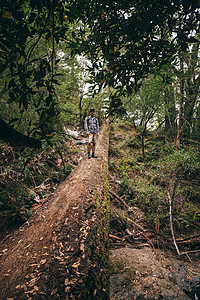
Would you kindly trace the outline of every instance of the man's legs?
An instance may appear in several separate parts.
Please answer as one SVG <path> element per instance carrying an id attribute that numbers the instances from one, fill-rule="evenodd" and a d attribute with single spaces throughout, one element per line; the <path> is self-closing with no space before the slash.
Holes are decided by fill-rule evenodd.
<path id="1" fill-rule="evenodd" d="M 88 158 L 91 158 L 90 153 L 91 147 L 91 143 L 88 142 L 87 148 L 88 150 Z"/>
<path id="2" fill-rule="evenodd" d="M 91 158 L 90 152 L 92 147 L 92 144 L 93 136 L 94 135 L 90 134 L 88 136 L 88 147 L 87 145 L 88 151 L 88 158 Z"/>
<path id="3" fill-rule="evenodd" d="M 95 152 L 96 144 L 97 135 L 95 135 L 97 134 L 93 135 L 93 138 L 92 143 L 93 141 L 92 150 L 92 156 L 93 158 L 97 158 L 97 156 L 95 156 Z"/>
<path id="4" fill-rule="evenodd" d="M 96 153 L 95 152 L 96 145 L 95 142 L 93 142 L 92 149 L 92 153 Z"/>
<path id="5" fill-rule="evenodd" d="M 89 134 L 88 137 L 88 147 L 87 145 L 88 151 L 88 158 L 91 158 L 90 152 L 92 147 L 92 157 L 95 158 L 96 158 L 95 153 L 96 143 L 97 135 L 95 134 Z"/>

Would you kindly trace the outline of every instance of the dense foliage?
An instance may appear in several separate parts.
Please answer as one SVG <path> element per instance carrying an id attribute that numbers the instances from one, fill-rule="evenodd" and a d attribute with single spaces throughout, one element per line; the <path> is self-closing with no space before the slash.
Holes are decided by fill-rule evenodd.
<path id="1" fill-rule="evenodd" d="M 59 82 L 60 70 L 56 67 L 60 60 L 58 56 L 59 45 L 64 42 L 67 46 L 67 55 L 83 54 L 91 59 L 90 73 L 99 88 L 108 85 L 114 87 L 119 85 L 123 93 L 125 89 L 129 92 L 137 91 L 143 79 L 151 72 L 155 73 L 164 65 L 173 61 L 180 49 L 186 50 L 189 42 L 196 40 L 189 34 L 196 29 L 198 21 L 198 11 L 196 7 L 196 1 L 161 1 L 156 0 L 143 2 L 139 1 L 61 1 L 56 0 L 48 1 L 17 1 L 3 0 L 1 4 L 1 25 L 0 29 L 1 41 L 0 71 L 1 75 L 1 99 L 11 106 L 16 104 L 19 108 L 12 119 L 7 117 L 7 121 L 13 122 L 18 120 L 24 112 L 31 109 L 35 114 L 34 119 L 26 114 L 29 128 L 25 133 L 44 138 L 51 133 L 55 116 L 59 114 L 58 103 L 57 86 Z"/>
<path id="2" fill-rule="evenodd" d="M 0 6 L 0 118 L 27 137 L 33 137 L 42 142 L 41 150 L 14 149 L 4 142 L 0 146 L 0 164 L 1 169 L 0 188 L 0 206 L 3 211 L 20 215 L 24 218 L 30 216 L 30 208 L 39 195 L 41 199 L 47 194 L 40 194 L 36 188 L 45 182 L 58 183 L 70 173 L 71 166 L 67 158 L 73 150 L 66 134 L 66 128 L 74 126 L 80 131 L 83 127 L 83 122 L 91 106 L 96 108 L 97 115 L 101 122 L 105 116 L 109 116 L 111 121 L 118 120 L 128 121 L 131 128 L 124 140 L 119 136 L 114 139 L 119 139 L 120 147 L 114 144 L 111 148 L 111 155 L 121 158 L 120 165 L 116 167 L 121 177 L 120 193 L 125 193 L 127 201 L 132 201 L 148 213 L 147 221 L 153 226 L 160 226 L 164 231 L 164 223 L 168 217 L 165 204 L 166 192 L 169 187 L 169 180 L 175 170 L 178 181 L 178 194 L 183 201 L 180 213 L 176 214 L 176 229 L 180 228 L 184 231 L 196 227 L 199 222 L 199 210 L 194 201 L 199 195 L 195 178 L 199 173 L 199 161 L 195 152 L 198 148 L 200 137 L 200 116 L 199 93 L 200 82 L 199 67 L 199 10 L 196 6 L 196 1 L 166 0 L 141 1 L 117 0 L 106 1 L 58 0 L 33 1 L 21 0 L 2 0 Z M 138 176 L 136 183 L 136 196 L 131 188 L 134 176 Z M 149 130 L 157 130 L 159 135 L 154 141 Z M 174 152 L 176 135 L 182 146 Z M 5 129 L 0 126 L 0 137 L 5 141 Z M 122 157 L 122 151 L 127 152 L 128 159 Z M 15 136 L 15 142 L 17 146 L 18 136 Z M 133 127 L 138 133 L 133 135 Z M 116 164 L 112 160 L 111 167 Z M 133 157 L 136 150 L 137 157 Z M 16 197 L 11 195 L 16 192 Z"/>
<path id="3" fill-rule="evenodd" d="M 200 222 L 200 209 L 198 200 L 200 195 L 199 182 L 200 167 L 199 148 L 194 145 L 189 145 L 185 146 L 180 150 L 174 152 L 175 146 L 174 141 L 167 140 L 163 139 L 162 132 L 157 131 L 147 131 L 145 138 L 146 150 L 146 160 L 144 161 L 141 152 L 141 141 L 140 130 L 133 130 L 133 124 L 129 121 L 116 121 L 111 128 L 110 159 L 110 173 L 118 193 L 134 211 L 133 217 L 144 226 L 149 225 L 157 236 L 157 243 L 163 246 L 165 245 L 164 239 L 170 241 L 171 237 L 169 218 L 169 206 L 168 191 L 175 171 L 178 179 L 173 202 L 173 217 L 175 236 L 180 238 L 198 236 L 198 230 Z M 137 209 L 142 210 L 139 215 L 137 220 Z M 171 247 L 173 243 L 169 243 L 167 247 Z M 195 247 L 195 243 L 190 247 Z"/>

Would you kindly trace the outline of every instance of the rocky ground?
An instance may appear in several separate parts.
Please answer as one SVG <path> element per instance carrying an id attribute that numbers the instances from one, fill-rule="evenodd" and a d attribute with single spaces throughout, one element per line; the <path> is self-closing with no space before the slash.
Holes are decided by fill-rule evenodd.
<path id="1" fill-rule="evenodd" d="M 200 266 L 198 262 L 186 262 L 159 250 L 154 250 L 149 247 L 143 247 L 140 249 L 132 248 L 128 245 L 123 248 L 115 249 L 111 250 L 111 254 L 110 258 L 113 266 L 110 282 L 110 291 L 111 299 L 167 299 L 171 300 L 178 299 L 182 300 L 191 299 L 200 299 Z"/>
<path id="2" fill-rule="evenodd" d="M 179 249 L 182 255 L 178 255 L 173 242 L 169 224 L 169 212 L 167 197 L 163 196 L 163 202 L 159 202 L 166 206 L 167 217 L 164 224 L 153 222 L 153 216 L 150 223 L 149 220 L 153 203 L 156 198 L 158 190 L 152 195 L 149 202 L 150 185 L 153 188 L 151 174 L 153 170 L 145 165 L 141 156 L 141 152 L 140 137 L 130 124 L 126 124 L 126 122 L 118 122 L 111 127 L 109 156 L 110 176 L 111 213 L 110 220 L 110 261 L 111 265 L 110 288 L 110 300 L 138 300 L 146 299 L 151 300 L 155 299 L 178 300 L 191 299 L 196 300 L 200 299 L 200 252 L 199 248 L 200 242 L 199 237 L 198 226 L 190 234 L 184 238 L 177 230 L 175 234 Z M 137 181 L 146 183 L 138 191 Z M 153 151 L 150 145 L 147 151 L 146 156 L 151 155 Z M 163 191 L 169 176 L 165 176 L 165 185 L 160 187 L 160 191 Z M 154 219 L 159 219 L 159 216 L 155 208 Z M 156 141 L 152 140 L 153 148 Z M 158 172 L 158 179 L 162 176 Z M 155 149 L 161 149 L 160 145 Z M 189 238 L 195 234 L 195 238 Z M 148 192 L 144 192 L 147 187 Z M 192 189 L 197 190 L 195 186 Z M 180 209 L 180 205 L 176 210 Z"/>

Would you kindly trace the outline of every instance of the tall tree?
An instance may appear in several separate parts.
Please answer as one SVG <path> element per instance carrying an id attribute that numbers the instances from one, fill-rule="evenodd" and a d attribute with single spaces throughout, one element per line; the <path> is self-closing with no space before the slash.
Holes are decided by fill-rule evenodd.
<path id="1" fill-rule="evenodd" d="M 157 115 L 159 115 L 159 120 L 161 114 L 164 120 L 165 116 L 163 107 L 165 107 L 165 94 L 164 92 L 167 87 L 162 84 L 160 77 L 155 78 L 152 76 L 148 76 L 150 77 L 145 80 L 145 84 L 141 88 L 139 92 L 128 98 L 128 106 L 127 111 L 131 117 L 134 121 L 134 123 L 138 125 L 138 130 L 139 128 L 141 136 L 142 154 L 145 159 L 145 150 L 144 139 L 146 132 L 147 128 L 152 126 L 155 127 L 155 123 L 157 122 Z M 127 105 L 124 106 L 127 107 Z"/>
<path id="2" fill-rule="evenodd" d="M 44 137 L 48 133 L 47 124 L 56 112 L 56 98 L 55 87 L 57 80 L 54 66 L 56 62 L 55 51 L 55 47 L 59 40 L 64 37 L 69 22 L 65 22 L 63 18 L 64 6 L 62 2 L 58 5 L 57 1 L 46 1 L 43 3 L 39 1 L 14 1 L 6 0 L 1 2 L 0 13 L 1 13 L 0 28 L 1 41 L 0 44 L 1 49 L 0 62 L 0 74 L 1 80 L 0 89 L 1 99 L 5 100 L 9 103 L 17 103 L 21 114 L 32 107 L 38 115 L 38 120 L 34 130 L 32 130 L 32 134 L 39 134 L 38 137 Z M 29 143 L 29 139 L 24 137 L 23 142 L 26 147 Z M 16 145 L 18 144 L 17 135 L 14 135 L 12 144 L 16 138 Z M 4 131 L 4 123 L 2 120 L 1 125 Z"/>
<path id="3" fill-rule="evenodd" d="M 165 0 L 161 2 L 156 0 L 152 1 L 130 1 L 126 0 L 122 1 L 117 0 L 115 1 L 89 1 L 85 2 L 79 1 L 71 1 L 74 12 L 74 18 L 81 18 L 90 29 L 90 33 L 84 38 L 84 34 L 81 30 L 77 36 L 77 42 L 81 40 L 81 50 L 85 50 L 86 54 L 90 56 L 93 63 L 92 72 L 93 70 L 97 83 L 101 86 L 108 85 L 113 86 L 120 85 L 123 89 L 125 85 L 128 91 L 135 89 L 141 84 L 140 80 L 146 76 L 149 72 L 155 72 L 164 64 L 172 62 L 178 48 L 186 49 L 189 37 L 189 33 L 196 27 L 197 19 L 196 1 L 189 2 Z M 106 63 L 101 63 L 103 59 Z"/>
<path id="4" fill-rule="evenodd" d="M 185 138 L 190 138 L 191 134 L 194 129 L 194 119 L 195 107 L 197 103 L 199 95 L 200 89 L 200 67 L 199 60 L 200 62 L 199 53 L 200 46 L 199 39 L 199 35 L 200 37 L 199 30 L 196 36 L 197 41 L 191 45 L 191 50 L 186 53 L 185 53 L 183 58 L 185 66 L 184 65 L 185 73 L 184 77 L 185 83 L 185 101 L 183 113 L 184 115 L 184 119 L 183 134 Z"/>
<path id="5" fill-rule="evenodd" d="M 0 74 L 2 82 L 1 96 L 5 94 L 8 101 L 17 103 L 22 111 L 29 110 L 31 102 L 40 118 L 34 132 L 43 137 L 48 133 L 48 124 L 56 113 L 57 98 L 55 86 L 58 82 L 55 66 L 57 62 L 55 51 L 59 41 L 67 37 L 66 42 L 71 50 L 71 55 L 84 53 L 91 61 L 90 71 L 100 89 L 107 85 L 120 88 L 123 94 L 125 86 L 128 93 L 138 89 L 142 82 L 149 72 L 156 72 L 164 64 L 172 62 L 178 48 L 186 49 L 190 32 L 196 28 L 198 20 L 198 10 L 196 10 L 196 1 L 165 0 L 161 2 L 157 0 L 151 1 L 130 0 L 92 1 L 72 0 L 66 1 L 62 0 L 30 1 L 25 0 L 19 1 L 3 0 L 0 7 L 1 11 L 0 32 L 1 38 Z M 67 34 L 72 23 L 78 24 L 76 30 L 72 31 L 71 38 Z M 44 44 L 49 46 L 45 51 L 38 51 Z M 40 105 L 43 98 L 43 105 Z"/>
<path id="6" fill-rule="evenodd" d="M 183 114 L 184 96 L 184 72 L 183 63 L 183 59 L 180 53 L 180 73 L 179 71 L 180 77 L 180 87 L 179 108 L 178 125 L 177 131 L 176 146 L 176 150 L 178 150 L 180 149 L 180 145 L 182 137 L 182 130 L 183 118 Z"/>
<path id="7" fill-rule="evenodd" d="M 164 91 L 165 95 L 164 97 L 165 101 L 165 133 L 167 133 L 171 135 L 174 135 L 176 131 L 176 107 L 175 94 L 175 90 L 173 85 L 168 85 Z"/>

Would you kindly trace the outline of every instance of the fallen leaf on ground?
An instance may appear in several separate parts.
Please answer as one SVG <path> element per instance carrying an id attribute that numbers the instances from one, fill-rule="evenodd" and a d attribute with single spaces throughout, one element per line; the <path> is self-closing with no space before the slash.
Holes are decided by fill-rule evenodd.
<path id="1" fill-rule="evenodd" d="M 70 286 L 68 286 L 65 288 L 65 292 L 68 292 L 70 290 Z"/>
<path id="2" fill-rule="evenodd" d="M 55 295 L 57 292 L 57 288 L 55 289 L 51 292 L 51 296 Z"/>
<path id="3" fill-rule="evenodd" d="M 40 206 L 41 208 L 41 204 L 35 203 L 34 203 L 31 208 L 33 210 L 35 210 L 39 208 Z"/>
<path id="4" fill-rule="evenodd" d="M 16 288 L 17 289 L 21 288 L 21 285 L 17 285 Z"/>
<path id="5" fill-rule="evenodd" d="M 78 283 L 82 284 L 84 282 L 82 281 L 84 280 L 80 279 L 79 278 Z"/>
<path id="6" fill-rule="evenodd" d="M 42 259 L 40 262 L 40 264 L 45 264 L 47 260 L 46 259 Z"/>
<path id="7" fill-rule="evenodd" d="M 83 253 L 84 249 L 84 244 L 81 244 L 80 248 L 80 252 L 81 250 Z"/>
<path id="8" fill-rule="evenodd" d="M 79 263 L 75 263 L 71 266 L 74 268 L 79 268 L 77 267 L 81 264 Z"/>
<path id="9" fill-rule="evenodd" d="M 56 256 L 55 259 L 62 261 L 63 261 L 63 258 L 62 258 L 58 256 Z"/>

